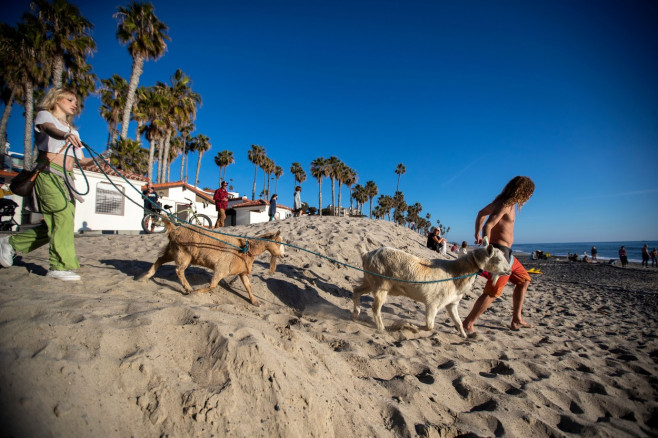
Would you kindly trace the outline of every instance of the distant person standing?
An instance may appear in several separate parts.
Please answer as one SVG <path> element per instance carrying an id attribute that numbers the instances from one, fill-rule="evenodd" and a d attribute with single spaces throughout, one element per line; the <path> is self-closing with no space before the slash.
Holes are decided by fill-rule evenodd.
<path id="1" fill-rule="evenodd" d="M 625 247 L 626 246 L 621 246 L 618 252 L 622 267 L 626 267 L 626 266 L 628 263 L 627 253 Z"/>
<path id="2" fill-rule="evenodd" d="M 642 259 L 642 266 L 648 268 L 648 262 L 650 257 L 649 254 L 648 244 L 645 244 L 642 249 L 641 251 Z"/>
<path id="3" fill-rule="evenodd" d="M 593 262 L 594 262 L 598 261 L 597 257 L 598 253 L 596 248 L 594 245 L 591 250 L 591 257 Z"/>
<path id="4" fill-rule="evenodd" d="M 268 211 L 269 221 L 274 221 L 275 219 L 277 207 L 277 200 L 278 196 L 275 194 L 273 194 L 270 200 L 269 210 Z"/>
<path id="5" fill-rule="evenodd" d="M 224 227 L 224 223 L 226 216 L 226 211 L 228 207 L 229 194 L 226 189 L 228 185 L 227 181 L 223 181 L 220 186 L 220 188 L 216 190 L 213 197 L 216 207 L 218 213 L 218 217 L 214 228 Z"/>
<path id="6" fill-rule="evenodd" d="M 517 208 L 521 208 L 530 198 L 534 192 L 535 184 L 529 177 L 517 176 L 510 180 L 499 195 L 488 205 L 478 212 L 475 223 L 475 238 L 477 244 L 482 244 L 483 238 L 487 238 L 495 248 L 500 249 L 511 264 L 512 276 L 501 276 L 494 285 L 489 277 L 481 296 L 476 300 L 470 313 L 463 321 L 463 328 L 469 334 L 475 333 L 474 323 L 502 293 L 505 286 L 509 281 L 516 285 L 513 294 L 513 314 L 510 327 L 513 331 L 525 327 L 530 328 L 534 327 L 522 318 L 522 308 L 526 293 L 531 280 L 530 276 L 517 258 L 512 258 L 512 246 L 514 238 L 514 227 Z"/>
<path id="7" fill-rule="evenodd" d="M 294 201 L 293 208 L 295 217 L 300 217 L 302 214 L 301 187 L 302 186 L 297 186 L 295 187 L 294 196 Z"/>
<path id="8" fill-rule="evenodd" d="M 655 249 L 657 248 L 653 248 L 650 254 L 651 256 L 652 263 L 652 267 L 654 267 L 654 266 L 658 267 L 658 251 Z"/>

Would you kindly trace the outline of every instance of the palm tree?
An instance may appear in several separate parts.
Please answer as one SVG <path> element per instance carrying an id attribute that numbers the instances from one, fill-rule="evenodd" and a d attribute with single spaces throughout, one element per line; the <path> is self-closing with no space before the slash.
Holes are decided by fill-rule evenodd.
<path id="1" fill-rule="evenodd" d="M 179 130 L 183 142 L 182 146 L 181 157 L 181 181 L 187 181 L 187 172 L 186 172 L 188 157 L 188 151 L 187 146 L 188 142 L 187 140 L 189 136 L 195 129 L 195 124 L 188 120 L 188 123 L 180 127 Z"/>
<path id="2" fill-rule="evenodd" d="M 159 152 L 162 148 L 162 142 L 165 135 L 165 124 L 161 116 L 165 112 L 167 105 L 166 99 L 153 87 L 149 87 L 140 94 L 139 107 L 139 112 L 143 114 L 144 118 L 149 121 L 148 124 L 144 125 L 138 135 L 143 132 L 149 142 L 148 181 L 153 181 L 153 168 L 155 160 L 156 145 Z M 159 158 L 158 164 L 161 163 Z"/>
<path id="3" fill-rule="evenodd" d="M 393 199 L 391 196 L 387 195 L 381 195 L 378 200 L 378 203 L 381 208 L 384 215 L 388 215 L 389 222 L 391 218 L 390 215 L 391 208 L 393 207 Z"/>
<path id="4" fill-rule="evenodd" d="M 148 151 L 140 147 L 140 144 L 136 141 L 129 139 L 119 139 L 113 144 L 111 148 L 113 152 L 109 160 L 112 165 L 120 169 L 140 175 L 147 173 L 148 167 Z"/>
<path id="5" fill-rule="evenodd" d="M 356 206 L 357 210 L 361 212 L 361 215 L 363 215 L 362 211 L 364 203 L 368 200 L 368 195 L 367 195 L 365 187 L 359 184 L 354 187 L 352 196 L 355 200 L 357 204 Z"/>
<path id="6" fill-rule="evenodd" d="M 170 139 L 175 135 L 176 130 L 179 130 L 189 124 L 194 120 L 196 115 L 197 105 L 201 103 L 201 97 L 190 88 L 191 82 L 190 78 L 183 73 L 179 68 L 171 78 L 171 86 L 160 82 L 156 82 L 156 88 L 167 97 L 170 104 L 167 119 L 170 123 L 169 124 L 170 131 L 165 139 L 164 152 L 165 159 L 161 165 L 164 173 L 168 175 L 170 159 L 169 158 Z"/>
<path id="7" fill-rule="evenodd" d="M 254 164 L 255 168 L 254 179 L 252 191 L 252 200 L 255 200 L 256 188 L 256 180 L 258 167 L 261 165 L 266 154 L 265 148 L 259 145 L 251 145 L 251 149 L 248 152 L 248 160 Z"/>
<path id="8" fill-rule="evenodd" d="M 296 186 L 298 182 L 298 180 L 297 176 L 299 172 L 304 170 L 299 162 L 293 162 L 290 169 L 291 174 L 294 176 L 295 184 Z"/>
<path id="9" fill-rule="evenodd" d="M 197 166 L 196 171 L 194 182 L 194 186 L 198 186 L 199 182 L 199 176 L 202 158 L 205 152 L 211 149 L 212 146 L 209 138 L 203 134 L 199 134 L 192 139 L 194 143 L 194 149 L 198 154 Z"/>
<path id="10" fill-rule="evenodd" d="M 352 211 L 352 198 L 353 200 L 352 191 L 352 186 L 358 181 L 358 177 L 357 172 L 353 169 L 348 167 L 346 173 L 345 177 L 343 182 L 348 188 L 350 203 L 350 211 Z"/>
<path id="11" fill-rule="evenodd" d="M 101 105 L 99 108 L 100 115 L 107 121 L 109 130 L 107 145 L 108 149 L 114 143 L 118 132 L 118 128 L 120 113 L 125 105 L 124 100 L 128 85 L 127 81 L 117 74 L 113 74 L 110 78 L 100 80 L 101 85 L 97 91 L 100 97 Z"/>
<path id="12" fill-rule="evenodd" d="M 327 174 L 326 165 L 326 161 L 323 157 L 319 157 L 311 162 L 311 175 L 318 180 L 319 188 L 319 208 L 318 206 L 319 215 L 322 216 L 322 180 Z"/>
<path id="13" fill-rule="evenodd" d="M 8 122 L 14 102 L 22 96 L 22 89 L 20 81 L 20 72 L 17 66 L 19 63 L 18 57 L 22 56 L 19 50 L 19 37 L 16 29 L 4 23 L 0 23 L 0 57 L 4 62 L 0 63 L 0 93 L 5 106 L 0 121 L 0 168 L 4 168 L 4 159 L 6 151 L 6 135 Z"/>
<path id="14" fill-rule="evenodd" d="M 113 16 L 119 21 L 116 36 L 120 43 L 128 45 L 128 50 L 133 60 L 131 75 L 127 92 L 125 105 L 121 121 L 121 138 L 127 137 L 131 111 L 134 103 L 135 94 L 143 68 L 144 60 L 156 60 L 163 55 L 167 47 L 165 41 L 170 39 L 166 33 L 169 28 L 155 16 L 153 4 L 149 3 L 132 2 L 129 7 L 119 7 L 117 13 Z"/>
<path id="15" fill-rule="evenodd" d="M 369 217 L 372 218 L 372 200 L 378 193 L 378 188 L 374 181 L 367 181 L 365 187 L 365 192 L 370 202 Z"/>
<path id="16" fill-rule="evenodd" d="M 350 174 L 350 169 L 344 162 L 340 162 L 334 170 L 336 179 L 338 183 L 338 214 L 340 214 L 342 197 L 342 186 L 345 182 L 349 180 Z"/>
<path id="17" fill-rule="evenodd" d="M 336 172 L 340 161 L 336 156 L 332 156 L 327 159 L 325 163 L 327 175 L 330 179 L 331 183 L 331 194 L 332 198 L 331 199 L 332 215 L 336 216 L 335 201 L 335 188 Z"/>
<path id="18" fill-rule="evenodd" d="M 214 158 L 214 162 L 219 168 L 219 186 L 223 180 L 226 180 L 226 169 L 229 165 L 235 163 L 232 151 L 227 150 L 223 150 L 217 154 Z M 221 174 L 223 170 L 223 175 Z"/>
<path id="19" fill-rule="evenodd" d="M 270 191 L 270 176 L 274 171 L 276 167 L 275 163 L 272 159 L 268 157 L 264 157 L 261 167 L 264 173 L 264 179 L 263 192 L 265 197 L 268 198 Z"/>
<path id="20" fill-rule="evenodd" d="M 282 168 L 280 166 L 276 166 L 274 171 L 274 175 L 276 179 L 275 182 L 275 189 L 274 193 L 277 193 L 278 185 L 278 181 L 281 176 L 283 176 L 284 172 Z"/>
<path id="21" fill-rule="evenodd" d="M 47 79 L 50 75 L 49 65 L 44 65 L 40 61 L 46 57 L 44 36 L 39 24 L 33 16 L 26 14 L 23 22 L 18 24 L 17 41 L 18 52 L 20 55 L 15 60 L 18 73 L 23 90 L 23 97 L 25 112 L 24 141 L 24 165 L 25 169 L 31 169 L 34 161 L 33 150 L 33 131 L 35 88 L 40 87 L 46 87 Z"/>
<path id="22" fill-rule="evenodd" d="M 398 176 L 396 188 L 396 192 L 399 191 L 399 185 L 400 177 L 401 175 L 406 173 L 406 169 L 404 165 L 401 163 L 399 163 L 396 168 L 395 172 Z"/>
<path id="23" fill-rule="evenodd" d="M 47 55 L 47 62 L 51 64 L 53 86 L 58 88 L 62 87 L 65 67 L 75 70 L 81 65 L 86 63 L 85 58 L 96 51 L 96 44 L 91 35 L 93 25 L 81 15 L 78 7 L 65 0 L 55 0 L 51 3 L 45 0 L 33 0 L 30 7 L 40 24 L 45 37 L 44 48 Z"/>

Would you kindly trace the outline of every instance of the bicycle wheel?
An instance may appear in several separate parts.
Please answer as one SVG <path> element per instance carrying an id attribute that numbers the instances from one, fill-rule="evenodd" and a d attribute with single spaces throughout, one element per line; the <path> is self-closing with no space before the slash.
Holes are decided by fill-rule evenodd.
<path id="1" fill-rule="evenodd" d="M 191 217 L 189 221 L 192 225 L 208 228 L 212 228 L 212 223 L 211 219 L 207 216 L 202 214 L 198 214 L 191 216 Z"/>
<path id="2" fill-rule="evenodd" d="M 162 218 L 159 214 L 155 213 L 149 213 L 143 217 L 141 225 L 144 232 L 148 234 L 155 233 L 163 233 L 166 229 L 163 222 Z"/>

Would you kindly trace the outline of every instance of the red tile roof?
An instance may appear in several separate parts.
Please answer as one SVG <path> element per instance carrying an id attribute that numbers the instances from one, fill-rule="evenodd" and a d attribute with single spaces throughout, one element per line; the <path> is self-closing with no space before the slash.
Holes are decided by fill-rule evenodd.
<path id="1" fill-rule="evenodd" d="M 122 176 L 128 179 L 136 180 L 145 182 L 149 180 L 142 175 L 137 174 L 127 171 L 119 170 L 120 173 L 115 172 L 110 166 L 106 164 L 99 160 L 102 172 L 94 162 L 81 166 L 81 169 L 87 172 L 105 173 L 112 176 Z"/>

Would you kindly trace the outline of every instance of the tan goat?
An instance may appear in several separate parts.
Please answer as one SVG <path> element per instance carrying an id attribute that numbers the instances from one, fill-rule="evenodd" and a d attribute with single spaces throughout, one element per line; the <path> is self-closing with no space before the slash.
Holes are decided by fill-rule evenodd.
<path id="1" fill-rule="evenodd" d="M 270 265 L 270 273 L 275 271 L 277 257 L 284 256 L 284 248 L 282 244 L 276 242 L 283 242 L 279 232 L 260 235 L 255 239 L 249 239 L 237 238 L 213 233 L 209 230 L 203 230 L 185 226 L 177 226 L 165 219 L 169 242 L 150 269 L 136 278 L 136 280 L 145 281 L 151 278 L 162 264 L 173 261 L 176 263 L 176 273 L 187 294 L 194 292 L 204 293 L 215 289 L 222 278 L 231 275 L 239 275 L 249 295 L 252 304 L 259 305 L 258 300 L 254 297 L 249 280 L 255 258 L 267 250 L 271 254 Z M 185 271 L 190 264 L 206 267 L 214 271 L 211 281 L 208 287 L 193 290 L 186 278 Z M 245 253 L 235 247 L 243 248 L 247 242 L 249 251 Z"/>
<path id="2" fill-rule="evenodd" d="M 438 311 L 444 306 L 462 337 L 467 337 L 458 314 L 458 306 L 461 299 L 471 288 L 475 280 L 475 275 L 466 276 L 482 270 L 490 272 L 496 278 L 501 275 L 510 275 L 510 265 L 500 250 L 489 245 L 484 248 L 478 248 L 455 260 L 427 259 L 419 258 L 397 249 L 384 247 L 362 254 L 363 268 L 366 272 L 361 284 L 353 290 L 353 319 L 357 318 L 360 312 L 360 297 L 364 294 L 372 293 L 374 300 L 372 307 L 374 320 L 378 330 L 384 331 L 385 327 L 381 317 L 381 308 L 389 294 L 395 296 L 401 295 L 426 304 L 426 329 L 433 330 L 435 317 Z M 434 281 L 445 280 L 440 282 L 424 283 L 413 283 L 408 281 Z M 374 275 L 369 272 L 401 280 L 397 281 Z M 465 278 L 455 279 L 466 275 Z"/>

